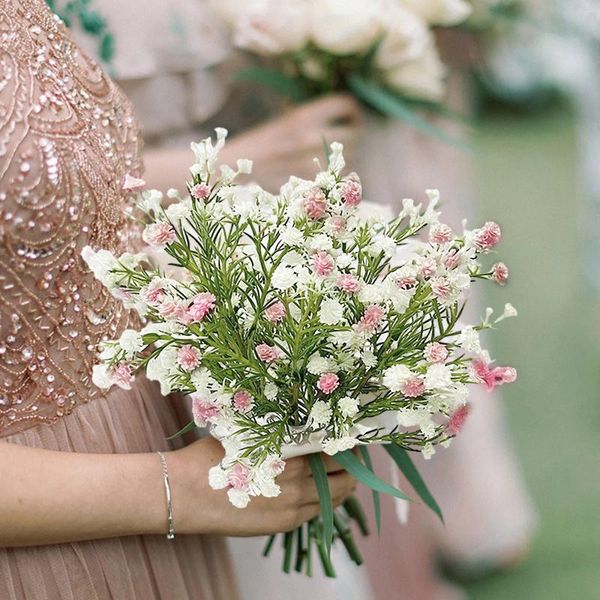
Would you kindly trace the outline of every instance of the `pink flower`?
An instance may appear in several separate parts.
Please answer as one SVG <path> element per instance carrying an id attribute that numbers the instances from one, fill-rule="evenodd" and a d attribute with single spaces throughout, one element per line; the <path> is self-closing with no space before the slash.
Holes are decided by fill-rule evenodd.
<path id="1" fill-rule="evenodd" d="M 453 249 L 447 253 L 444 257 L 442 262 L 447 269 L 451 270 L 455 269 L 460 264 L 461 256 L 457 251 Z"/>
<path id="2" fill-rule="evenodd" d="M 124 190 L 132 192 L 139 192 L 145 187 L 146 183 L 143 179 L 134 177 L 129 173 L 127 173 L 122 188 Z"/>
<path id="3" fill-rule="evenodd" d="M 176 238 L 176 234 L 174 229 L 169 223 L 160 221 L 162 222 L 153 223 L 146 226 L 143 232 L 143 240 L 150 245 L 159 246 L 172 243 Z"/>
<path id="4" fill-rule="evenodd" d="M 350 294 L 354 294 L 359 291 L 360 287 L 360 280 L 356 276 L 349 274 L 341 274 L 337 279 L 336 284 L 340 289 L 346 293 Z"/>
<path id="5" fill-rule="evenodd" d="M 429 240 L 434 243 L 442 245 L 452 241 L 453 237 L 453 231 L 448 225 L 444 224 L 439 224 L 430 230 L 429 236 Z"/>
<path id="6" fill-rule="evenodd" d="M 327 200 L 323 191 L 319 187 L 315 187 L 305 193 L 304 208 L 309 217 L 314 220 L 319 220 L 325 215 L 327 207 Z"/>
<path id="7" fill-rule="evenodd" d="M 356 207 L 362 201 L 362 187 L 357 175 L 352 173 L 344 182 L 342 186 L 342 198 L 346 207 Z"/>
<path id="8" fill-rule="evenodd" d="M 174 320 L 183 323 L 187 323 L 189 318 L 187 314 L 187 303 L 174 300 L 168 299 L 162 302 L 158 308 L 159 315 L 166 320 Z"/>
<path id="9" fill-rule="evenodd" d="M 318 276 L 323 277 L 327 276 L 331 274 L 333 270 L 335 265 L 333 259 L 327 252 L 323 251 L 317 251 L 313 256 L 313 269 L 314 273 Z"/>
<path id="10" fill-rule="evenodd" d="M 396 284 L 400 289 L 405 290 L 409 290 L 415 287 L 417 283 L 416 278 L 411 276 L 404 276 L 396 279 Z"/>
<path id="11" fill-rule="evenodd" d="M 281 301 L 277 301 L 269 306 L 265 311 L 265 316 L 268 321 L 273 322 L 280 322 L 285 318 L 286 314 L 286 307 Z"/>
<path id="12" fill-rule="evenodd" d="M 499 225 L 494 222 L 490 221 L 484 224 L 484 226 L 475 231 L 474 244 L 478 250 L 488 250 L 494 247 L 500 242 L 502 233 Z"/>
<path id="13" fill-rule="evenodd" d="M 427 345 L 425 349 L 425 356 L 426 360 L 432 363 L 444 363 L 447 359 L 449 354 L 448 349 L 444 345 L 437 342 L 434 342 Z"/>
<path id="14" fill-rule="evenodd" d="M 215 307 L 216 299 L 214 295 L 206 291 L 195 296 L 190 307 L 187 309 L 187 313 L 191 322 L 198 322 L 203 320 Z"/>
<path id="15" fill-rule="evenodd" d="M 426 258 L 420 266 L 419 270 L 419 274 L 422 278 L 427 280 L 433 276 L 436 272 L 438 268 L 436 261 L 432 258 Z"/>
<path id="16" fill-rule="evenodd" d="M 433 295 L 437 298 L 441 300 L 445 300 L 449 295 L 451 291 L 451 286 L 447 279 L 441 277 L 431 280 L 431 288 Z"/>
<path id="17" fill-rule="evenodd" d="M 502 366 L 491 368 L 488 363 L 481 359 L 477 359 L 472 361 L 471 368 L 476 379 L 482 383 L 487 391 L 491 391 L 496 387 L 504 384 L 505 383 L 513 383 L 517 378 L 517 370 L 511 367 L 502 367 Z"/>
<path id="18" fill-rule="evenodd" d="M 192 406 L 192 411 L 195 424 L 200 427 L 204 427 L 220 415 L 221 411 L 219 406 L 193 393 L 192 398 L 193 403 Z"/>
<path id="19" fill-rule="evenodd" d="M 238 390 L 233 397 L 233 403 L 235 408 L 239 411 L 243 413 L 248 412 L 252 408 L 254 403 L 253 398 L 250 393 L 245 390 Z"/>
<path id="20" fill-rule="evenodd" d="M 493 266 L 492 271 L 492 279 L 500 285 L 504 285 L 507 281 L 509 276 L 509 271 L 507 266 L 504 263 L 500 262 Z"/>
<path id="21" fill-rule="evenodd" d="M 385 314 L 385 310 L 379 305 L 368 305 L 362 317 L 357 325 L 357 329 L 361 332 L 367 333 L 371 333 L 375 331 L 379 325 Z"/>
<path id="22" fill-rule="evenodd" d="M 190 189 L 191 196 L 198 200 L 205 200 L 209 197 L 210 193 L 210 188 L 207 184 L 203 183 L 199 183 L 195 185 Z"/>
<path id="23" fill-rule="evenodd" d="M 459 433 L 462 429 L 470 413 L 470 406 L 471 405 L 467 404 L 457 409 L 450 417 L 448 424 L 448 430 L 450 434 L 455 435 Z"/>
<path id="24" fill-rule="evenodd" d="M 118 386 L 124 389 L 129 389 L 134 379 L 130 366 L 126 363 L 120 362 L 111 370 L 111 375 Z"/>
<path id="25" fill-rule="evenodd" d="M 198 365 L 200 361 L 200 353 L 198 349 L 193 346 L 189 345 L 185 345 L 180 347 L 177 353 L 177 361 L 183 370 L 190 372 L 194 370 Z"/>
<path id="26" fill-rule="evenodd" d="M 415 376 L 410 376 L 405 382 L 402 386 L 401 391 L 404 396 L 411 398 L 415 398 L 421 396 L 425 391 L 425 384 L 422 378 Z"/>
<path id="27" fill-rule="evenodd" d="M 162 282 L 158 281 L 156 282 L 150 282 L 150 284 L 140 290 L 140 297 L 142 301 L 149 305 L 154 306 L 159 305 L 164 298 L 166 294 L 166 290 Z"/>
<path id="28" fill-rule="evenodd" d="M 326 394 L 330 394 L 338 388 L 339 384 L 339 378 L 337 374 L 333 373 L 324 373 L 319 379 L 317 383 L 317 388 L 322 392 Z"/>
<path id="29" fill-rule="evenodd" d="M 328 224 L 329 229 L 334 235 L 338 235 L 344 232 L 346 228 L 346 220 L 342 217 L 338 215 L 335 215 L 330 217 L 327 221 L 327 226 Z"/>
<path id="30" fill-rule="evenodd" d="M 247 491 L 249 487 L 252 477 L 250 467 L 241 463 L 237 463 L 228 471 L 227 478 L 228 483 L 233 489 Z"/>
<path id="31" fill-rule="evenodd" d="M 272 459 L 270 464 L 272 471 L 276 477 L 277 476 L 280 475 L 285 469 L 285 462 L 282 458 L 278 457 L 273 459 Z"/>
<path id="32" fill-rule="evenodd" d="M 280 358 L 280 352 L 278 348 L 274 346 L 270 346 L 264 343 L 256 346 L 256 352 L 260 360 L 268 364 L 273 362 Z"/>

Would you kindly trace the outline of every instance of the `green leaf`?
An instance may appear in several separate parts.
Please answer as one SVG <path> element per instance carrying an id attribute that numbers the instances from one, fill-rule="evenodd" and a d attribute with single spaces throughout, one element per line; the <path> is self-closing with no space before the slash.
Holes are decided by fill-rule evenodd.
<path id="1" fill-rule="evenodd" d="M 252 81 L 269 87 L 278 93 L 287 97 L 293 101 L 298 103 L 307 99 L 307 91 L 298 79 L 286 74 L 281 71 L 262 67 L 255 66 L 243 69 L 237 73 L 236 79 L 240 81 Z"/>
<path id="2" fill-rule="evenodd" d="M 376 110 L 387 116 L 404 120 L 411 125 L 429 135 L 466 151 L 470 151 L 470 147 L 466 143 L 433 124 L 411 109 L 406 102 L 394 93 L 374 82 L 353 73 L 348 79 L 348 85 L 357 97 Z"/>
<path id="3" fill-rule="evenodd" d="M 333 516 L 333 508 L 326 471 L 320 454 L 309 454 L 309 460 L 310 466 L 318 493 L 323 523 L 323 531 L 324 543 L 328 556 L 330 556 L 331 547 L 333 536 L 334 521 Z"/>
<path id="4" fill-rule="evenodd" d="M 347 450 L 336 454 L 333 457 L 342 467 L 362 483 L 366 485 L 373 490 L 383 493 L 402 499 L 413 501 L 400 490 L 379 478 L 355 456 L 351 450 Z"/>
<path id="5" fill-rule="evenodd" d="M 195 429 L 196 427 L 195 422 L 191 421 L 176 433 L 168 437 L 167 436 L 167 440 L 171 440 L 181 436 Z"/>
<path id="6" fill-rule="evenodd" d="M 407 451 L 396 444 L 387 444 L 383 446 L 395 462 L 421 499 L 432 511 L 436 513 L 442 522 L 444 522 L 442 511 L 417 469 L 414 465 Z"/>
<path id="7" fill-rule="evenodd" d="M 372 489 L 374 512 L 377 530 L 379 536 L 381 532 L 381 508 L 380 495 L 377 490 Z M 366 466 L 370 470 L 374 472 L 372 461 L 368 450 L 366 446 L 360 446 L 359 450 Z"/>

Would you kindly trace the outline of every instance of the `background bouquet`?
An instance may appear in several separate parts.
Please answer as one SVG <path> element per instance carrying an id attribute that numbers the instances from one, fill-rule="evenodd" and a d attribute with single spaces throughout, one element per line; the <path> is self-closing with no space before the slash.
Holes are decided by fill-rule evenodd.
<path id="1" fill-rule="evenodd" d="M 297 531 L 285 535 L 287 569 L 295 548 L 297 569 L 310 568 L 311 548 L 316 544 L 327 573 L 334 574 L 328 556 L 335 529 L 355 560 L 361 562 L 343 515 L 363 520 L 354 501 L 334 515 L 320 452 L 330 454 L 354 476 L 374 490 L 377 520 L 380 491 L 405 499 L 405 494 L 373 474 L 367 446 L 382 443 L 421 497 L 435 512 L 441 512 L 406 453 L 415 450 L 430 458 L 437 444 L 448 445 L 468 416 L 468 384 L 479 383 L 490 389 L 517 378 L 513 368 L 493 366 L 488 353 L 482 349 L 478 332 L 516 313 L 510 304 L 495 322 L 489 308 L 482 323 L 466 325 L 460 322 L 467 291 L 475 279 L 492 279 L 503 285 L 509 273 L 502 263 L 483 269 L 478 259 L 498 245 L 502 231 L 493 221 L 458 235 L 439 221 L 437 192 L 430 190 L 427 208 L 405 199 L 400 215 L 391 222 L 361 215 L 362 188 L 357 174 L 345 175 L 341 144 L 332 143 L 327 166 L 311 182 L 292 177 L 275 196 L 254 185 L 235 185 L 236 175 L 251 172 L 251 162 L 240 159 L 236 169 L 215 166 L 227 132 L 218 128 L 216 145 L 209 139 L 191 145 L 196 157 L 185 198 L 172 189 L 168 207 L 158 191 L 143 191 L 139 205 L 149 218 L 142 237 L 153 249 L 154 261 L 143 254 L 116 256 L 86 247 L 82 254 L 97 278 L 128 307 L 135 308 L 148 323 L 139 330 L 125 330 L 119 340 L 107 342 L 93 373 L 97 386 L 129 388 L 138 369 L 160 384 L 162 393 L 179 392 L 192 395 L 195 426 L 208 427 L 226 449 L 222 463 L 210 471 L 210 486 L 226 490 L 233 505 L 243 509 L 254 496 L 278 496 L 277 476 L 284 470 L 286 457 L 308 453 L 323 514 Z M 144 182 L 128 178 L 126 188 L 138 189 Z"/>
<path id="2" fill-rule="evenodd" d="M 434 26 L 455 26 L 464 22 L 472 12 L 472 5 L 465 0 L 294 0 L 283 3 L 272 0 L 250 0 L 243 3 L 219 0 L 214 4 L 232 31 L 234 43 L 239 47 L 276 63 L 244 70 L 240 76 L 267 84 L 297 101 L 334 91 L 346 91 L 383 115 L 406 119 L 430 132 L 432 128 L 414 112 L 414 107 L 425 107 L 439 112 L 444 95 L 446 69 L 439 55 L 433 30 Z"/>

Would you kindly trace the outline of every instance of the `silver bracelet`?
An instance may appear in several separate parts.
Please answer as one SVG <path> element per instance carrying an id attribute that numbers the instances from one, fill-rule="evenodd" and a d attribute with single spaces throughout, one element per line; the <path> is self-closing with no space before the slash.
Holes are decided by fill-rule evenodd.
<path id="1" fill-rule="evenodd" d="M 175 538 L 175 534 L 173 512 L 172 495 L 166 459 L 162 452 L 158 451 L 157 453 L 161 463 L 167 503 L 167 518 L 168 530 L 166 536 L 168 540 L 172 540 Z"/>

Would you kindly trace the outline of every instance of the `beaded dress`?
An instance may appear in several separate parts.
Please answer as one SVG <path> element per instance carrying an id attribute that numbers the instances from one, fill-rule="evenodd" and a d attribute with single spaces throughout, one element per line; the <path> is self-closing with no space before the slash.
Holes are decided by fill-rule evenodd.
<path id="1" fill-rule="evenodd" d="M 100 341 L 116 336 L 135 319 L 94 280 L 79 255 L 84 245 L 119 252 L 137 247 L 139 234 L 127 218 L 129 200 L 121 190 L 125 174 L 141 175 L 140 139 L 129 101 L 93 61 L 79 50 L 60 21 L 55 18 L 42 0 L 0 0 L 0 441 L 63 451 L 114 453 L 146 452 L 170 449 L 166 438 L 179 428 L 173 407 L 150 383 L 142 379 L 129 391 L 102 392 L 91 383 L 91 371 Z M 237 595 L 223 539 L 198 536 L 181 536 L 171 543 L 162 536 L 135 536 L 124 538 L 0 550 L 0 599 L 5 600 L 174 599 L 235 600 Z"/>

